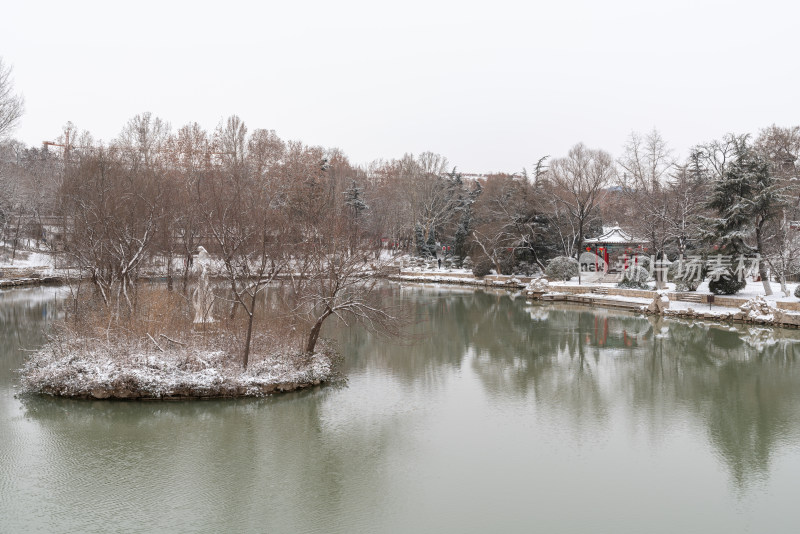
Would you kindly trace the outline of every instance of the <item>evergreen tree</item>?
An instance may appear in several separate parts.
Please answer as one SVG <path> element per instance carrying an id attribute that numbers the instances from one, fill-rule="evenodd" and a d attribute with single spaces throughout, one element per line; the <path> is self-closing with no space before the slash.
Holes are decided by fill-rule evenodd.
<path id="1" fill-rule="evenodd" d="M 424 233 L 424 229 L 420 223 L 416 223 L 415 228 L 415 243 L 418 255 L 422 257 L 428 257 L 428 248 L 425 240 Z"/>
<path id="2" fill-rule="evenodd" d="M 357 219 L 363 212 L 369 209 L 369 207 L 363 199 L 363 188 L 358 186 L 355 180 L 351 180 L 351 186 L 343 193 L 345 197 L 345 203 L 349 208 L 353 217 Z"/>
<path id="3" fill-rule="evenodd" d="M 453 239 L 453 252 L 456 257 L 463 258 L 468 256 L 468 251 L 466 246 L 467 240 L 471 234 L 474 221 L 472 206 L 483 191 L 480 182 L 476 182 L 472 190 L 467 193 L 460 198 L 456 210 L 462 212 Z M 459 174 L 459 181 L 461 179 Z"/>
<path id="4" fill-rule="evenodd" d="M 437 252 L 436 235 L 435 228 L 431 227 L 428 233 L 427 246 L 428 255 L 432 257 L 437 257 Z"/>
<path id="5" fill-rule="evenodd" d="M 715 241 L 721 253 L 733 256 L 757 253 L 763 259 L 765 250 L 765 224 L 777 215 L 786 203 L 784 190 L 770 171 L 768 162 L 755 151 L 748 143 L 748 135 L 730 138 L 733 150 L 734 159 L 723 171 L 721 176 L 714 185 L 708 206 L 716 211 L 719 217 L 711 220 L 711 236 Z M 758 268 L 767 296 L 772 294 L 764 262 L 760 260 Z M 751 245 L 754 240 L 755 246 Z"/>
<path id="6" fill-rule="evenodd" d="M 471 220 L 472 219 L 470 210 L 466 210 L 461 219 L 454 235 L 454 240 L 453 249 L 455 256 L 462 258 L 466 256 L 466 241 L 469 235 Z"/>

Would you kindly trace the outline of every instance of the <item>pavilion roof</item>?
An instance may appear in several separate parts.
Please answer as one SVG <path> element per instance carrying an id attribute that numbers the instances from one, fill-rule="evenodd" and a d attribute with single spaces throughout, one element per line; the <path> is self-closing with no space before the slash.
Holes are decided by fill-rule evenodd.
<path id="1" fill-rule="evenodd" d="M 618 226 L 614 226 L 609 229 L 599 237 L 586 239 L 584 243 L 591 244 L 643 244 L 647 242 L 645 240 L 635 238 L 623 230 Z"/>

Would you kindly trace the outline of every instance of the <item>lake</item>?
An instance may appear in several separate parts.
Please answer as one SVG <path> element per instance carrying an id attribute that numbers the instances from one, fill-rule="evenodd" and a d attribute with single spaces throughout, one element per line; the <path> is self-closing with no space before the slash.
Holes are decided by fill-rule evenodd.
<path id="1" fill-rule="evenodd" d="M 17 289 L 0 293 L 0 532 L 638 532 L 796 532 L 800 521 L 800 331 L 679 321 L 562 304 L 528 304 L 519 295 L 438 287 L 392 285 L 384 287 L 385 298 L 409 303 L 417 320 L 400 340 L 382 340 L 360 329 L 330 324 L 326 335 L 338 339 L 348 383 L 262 399 L 130 402 L 72 400 L 18 395 L 17 369 L 22 366 L 26 352 L 44 342 L 43 331 L 58 313 L 56 288 Z"/>

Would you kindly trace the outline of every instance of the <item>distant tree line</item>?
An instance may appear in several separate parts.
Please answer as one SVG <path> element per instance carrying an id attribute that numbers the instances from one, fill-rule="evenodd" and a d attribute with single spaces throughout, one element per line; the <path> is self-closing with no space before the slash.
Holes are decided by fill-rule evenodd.
<path id="1" fill-rule="evenodd" d="M 618 224 L 647 243 L 645 254 L 674 258 L 695 254 L 744 253 L 760 255 L 766 268 L 780 281 L 800 270 L 794 221 L 800 220 L 797 164 L 800 153 L 800 127 L 769 126 L 756 136 L 732 135 L 695 146 L 684 161 L 677 160 L 658 131 L 631 134 L 619 158 L 578 143 L 564 157 L 540 157 L 529 171 L 466 177 L 443 156 L 429 152 L 357 166 L 340 151 L 280 139 L 273 130 L 249 130 L 238 117 L 230 117 L 210 133 L 195 123 L 173 130 L 165 121 L 144 113 L 132 119 L 113 142 L 101 145 L 69 123 L 56 143 L 62 147 L 29 148 L 10 140 L 1 146 L 0 221 L 6 243 L 43 238 L 41 216 L 62 215 L 67 222 L 63 238 L 67 256 L 79 265 L 91 265 L 99 288 L 105 293 L 117 282 L 124 297 L 132 277 L 155 256 L 166 260 L 169 283 L 181 278 L 185 286 L 194 249 L 201 244 L 235 267 L 235 254 L 251 245 L 256 233 L 244 227 L 254 219 L 259 203 L 282 209 L 256 215 L 270 229 L 264 236 L 277 239 L 281 220 L 293 221 L 282 238 L 294 255 L 307 245 L 311 225 L 324 226 L 323 221 L 345 217 L 362 251 L 375 258 L 381 248 L 422 256 L 451 255 L 458 266 L 469 255 L 473 264 L 486 263 L 498 273 L 536 272 L 555 256 L 578 257 L 587 238 L 600 234 L 603 227 Z M 113 232 L 119 241 L 114 248 L 100 245 Z M 177 272 L 172 272 L 171 258 L 184 258 Z M 231 228 L 238 228 L 242 235 L 231 236 Z"/>

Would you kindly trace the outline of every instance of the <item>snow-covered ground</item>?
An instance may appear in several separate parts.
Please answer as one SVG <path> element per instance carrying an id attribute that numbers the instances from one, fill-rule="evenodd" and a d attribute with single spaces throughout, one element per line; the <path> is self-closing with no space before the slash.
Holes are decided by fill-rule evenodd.
<path id="1" fill-rule="evenodd" d="M 772 296 L 765 296 L 764 286 L 761 281 L 755 282 L 748 279 L 746 287 L 731 297 L 746 299 L 748 300 L 756 296 L 762 296 L 769 302 L 773 303 L 778 302 L 798 302 L 800 299 L 794 297 L 793 293 L 795 288 L 798 284 L 794 283 L 787 283 L 787 289 L 790 293 L 788 297 L 783 294 L 781 290 L 781 286 L 779 282 L 771 282 L 770 286 L 773 292 Z M 556 288 L 565 286 L 570 287 L 579 286 L 577 277 L 569 281 L 550 281 L 550 286 Z M 616 283 L 591 283 L 584 281 L 579 285 L 607 287 L 612 288 L 618 287 Z M 701 283 L 696 292 L 698 294 L 711 294 L 708 285 L 708 280 Z M 670 282 L 665 284 L 666 291 L 675 291 L 675 284 Z M 651 282 L 651 289 L 654 289 L 654 284 Z"/>
<path id="2" fill-rule="evenodd" d="M 770 286 L 774 295 L 769 296 L 765 296 L 764 286 L 762 282 L 755 282 L 748 280 L 746 287 L 736 294 L 731 296 L 739 298 L 750 299 L 756 296 L 762 296 L 769 302 L 798 302 L 798 298 L 794 297 L 793 293 L 797 284 L 795 283 L 787 283 L 787 289 L 789 292 L 789 296 L 784 296 L 779 282 L 771 282 Z M 701 283 L 697 290 L 698 293 L 710 293 L 708 286 L 708 281 Z"/>
<path id="3" fill-rule="evenodd" d="M 42 252 L 18 250 L 13 261 L 10 252 L 5 251 L 0 254 L 0 269 L 8 267 L 19 268 L 28 268 L 41 267 L 51 269 L 53 268 L 51 254 Z"/>

